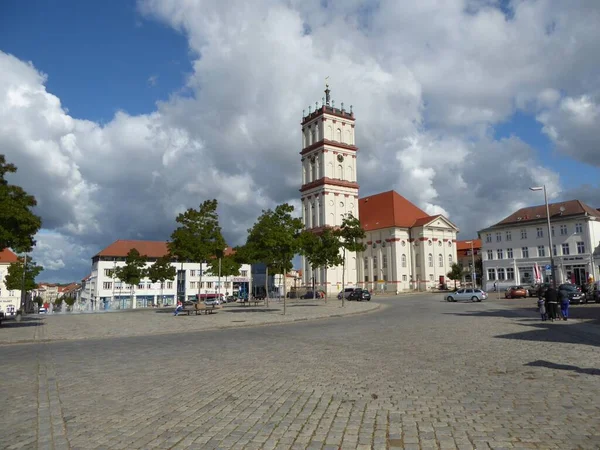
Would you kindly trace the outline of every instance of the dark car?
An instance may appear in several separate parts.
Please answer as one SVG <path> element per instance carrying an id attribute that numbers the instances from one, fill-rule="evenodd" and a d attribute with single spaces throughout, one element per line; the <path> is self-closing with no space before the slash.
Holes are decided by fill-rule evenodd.
<path id="1" fill-rule="evenodd" d="M 354 289 L 348 296 L 347 299 L 350 300 L 362 301 L 363 300 L 369 301 L 371 300 L 371 296 L 368 290 L 357 288 L 358 289 Z"/>
<path id="2" fill-rule="evenodd" d="M 318 292 L 314 291 L 308 291 L 303 295 L 299 297 L 302 299 L 310 299 L 319 298 L 319 296 Z"/>
<path id="3" fill-rule="evenodd" d="M 562 284 L 559 286 L 559 290 L 565 293 L 569 299 L 569 304 L 580 304 L 586 302 L 586 295 L 581 292 L 580 288 L 572 284 Z"/>

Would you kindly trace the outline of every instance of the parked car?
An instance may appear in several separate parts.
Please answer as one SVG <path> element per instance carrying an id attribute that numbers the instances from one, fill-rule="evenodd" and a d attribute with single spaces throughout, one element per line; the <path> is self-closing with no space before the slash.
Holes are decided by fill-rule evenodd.
<path id="1" fill-rule="evenodd" d="M 528 291 L 522 286 L 511 286 L 506 290 L 505 294 L 505 298 L 527 298 L 528 294 Z"/>
<path id="2" fill-rule="evenodd" d="M 47 312 L 47 308 L 46 308 L 42 306 L 43 307 L 39 307 L 38 313 L 41 314 L 46 314 Z"/>
<path id="3" fill-rule="evenodd" d="M 307 291 L 307 292 L 299 297 L 302 299 L 310 299 L 319 298 L 319 293 L 316 291 Z"/>
<path id="4" fill-rule="evenodd" d="M 569 299 L 569 303 L 574 304 L 579 304 L 587 302 L 587 298 L 585 294 L 581 292 L 580 287 L 570 284 L 561 284 L 559 287 L 559 291 L 563 291 L 567 295 Z"/>
<path id="5" fill-rule="evenodd" d="M 488 298 L 488 294 L 484 291 L 480 289 L 464 288 L 466 289 L 460 289 L 454 292 L 449 293 L 444 296 L 445 300 L 449 302 L 456 302 L 460 300 L 470 300 L 474 302 L 480 302 L 483 300 Z"/>
<path id="6" fill-rule="evenodd" d="M 337 298 L 341 301 L 342 297 L 343 295 L 345 299 L 348 299 L 348 296 L 357 288 L 346 288 L 338 294 Z"/>
<path id="7" fill-rule="evenodd" d="M 350 300 L 363 301 L 361 300 L 370 301 L 371 299 L 371 295 L 368 290 L 363 289 L 359 288 L 355 288 L 348 296 L 347 299 Z"/>
<path id="8" fill-rule="evenodd" d="M 208 298 L 203 301 L 204 304 L 208 306 L 216 306 L 220 304 L 220 303 L 219 299 L 215 297 L 216 298 Z"/>

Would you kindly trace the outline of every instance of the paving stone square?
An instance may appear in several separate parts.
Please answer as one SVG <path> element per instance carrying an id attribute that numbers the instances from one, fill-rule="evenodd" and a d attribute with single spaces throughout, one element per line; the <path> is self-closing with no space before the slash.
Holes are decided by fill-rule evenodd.
<path id="1" fill-rule="evenodd" d="M 0 418 L 0 448 L 137 449 L 430 449 L 537 448 L 600 449 L 600 331 L 592 319 L 550 323 L 540 321 L 532 308 L 496 299 L 481 303 L 446 303 L 439 294 L 374 298 L 367 313 L 317 319 L 315 311 L 295 315 L 294 321 L 264 323 L 250 312 L 229 313 L 250 322 L 241 327 L 197 327 L 206 317 L 178 318 L 140 313 L 120 313 L 44 319 L 44 325 L 0 329 L 0 393 L 4 402 Z M 361 312 L 364 307 L 352 302 L 346 312 Z"/>

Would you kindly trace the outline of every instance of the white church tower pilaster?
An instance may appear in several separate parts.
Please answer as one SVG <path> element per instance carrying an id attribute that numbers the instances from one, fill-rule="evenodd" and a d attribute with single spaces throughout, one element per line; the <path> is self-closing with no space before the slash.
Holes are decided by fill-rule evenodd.
<path id="1" fill-rule="evenodd" d="M 355 120 L 351 105 L 348 112 L 342 102 L 339 109 L 331 99 L 329 86 L 326 84 L 325 96 L 320 107 L 316 102 L 314 112 L 310 106 L 306 116 L 303 112 L 302 127 L 302 151 L 300 152 L 302 165 L 302 185 L 300 189 L 302 206 L 302 217 L 305 228 L 318 233 L 325 227 L 339 227 L 345 215 L 350 214 L 358 218 L 357 150 L 355 143 Z M 307 287 L 312 286 L 314 277 L 315 287 L 326 290 L 330 295 L 339 292 L 342 288 L 342 266 L 326 270 L 318 269 L 313 270 L 306 260 L 302 257 L 303 285 Z M 346 286 L 355 286 L 358 281 L 357 260 L 355 253 L 346 253 L 346 267 L 345 282 Z"/>

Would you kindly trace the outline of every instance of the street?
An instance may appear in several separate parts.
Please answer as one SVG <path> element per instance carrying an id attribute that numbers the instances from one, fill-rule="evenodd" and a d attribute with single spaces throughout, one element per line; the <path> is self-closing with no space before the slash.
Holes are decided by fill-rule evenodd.
<path id="1" fill-rule="evenodd" d="M 413 449 L 558 448 L 600 448 L 600 335 L 592 325 L 576 322 L 542 323 L 533 311 L 511 308 L 510 303 L 492 298 L 481 303 L 446 303 L 440 294 L 372 299 L 383 307 L 366 314 L 287 324 L 184 333 L 0 346 L 2 412 L 0 416 L 0 448 L 230 449 L 309 449 L 400 448 Z"/>

